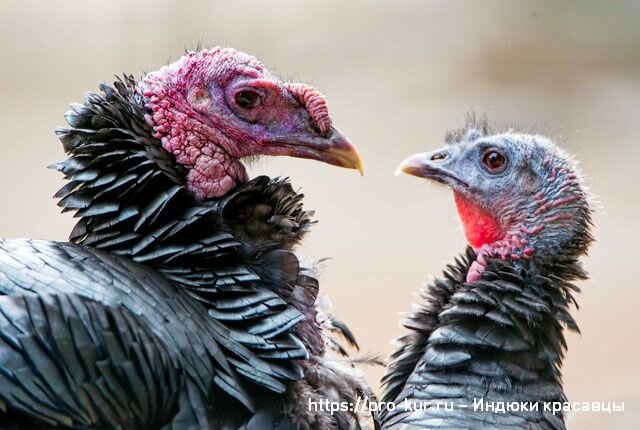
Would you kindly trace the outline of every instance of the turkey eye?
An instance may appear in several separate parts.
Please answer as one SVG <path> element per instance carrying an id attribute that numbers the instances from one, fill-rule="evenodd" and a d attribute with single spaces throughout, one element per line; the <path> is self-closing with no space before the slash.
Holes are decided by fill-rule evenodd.
<path id="1" fill-rule="evenodd" d="M 506 157 L 502 154 L 496 150 L 489 150 L 483 154 L 482 162 L 488 169 L 490 171 L 495 173 L 504 170 L 506 163 Z"/>
<path id="2" fill-rule="evenodd" d="M 260 104 L 261 98 L 257 92 L 248 90 L 244 90 L 239 92 L 235 96 L 235 101 L 238 106 L 244 109 L 252 109 L 256 107 Z"/>

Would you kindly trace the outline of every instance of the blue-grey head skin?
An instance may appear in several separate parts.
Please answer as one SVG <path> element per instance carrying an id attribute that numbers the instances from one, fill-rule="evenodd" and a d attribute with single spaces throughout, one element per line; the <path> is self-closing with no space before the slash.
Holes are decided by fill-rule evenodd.
<path id="1" fill-rule="evenodd" d="M 479 253 L 494 253 L 504 257 L 527 258 L 534 254 L 552 254 L 568 247 L 582 253 L 591 240 L 589 232 L 590 216 L 589 198 L 573 159 L 545 136 L 510 132 L 493 134 L 486 124 L 469 128 L 465 133 L 451 135 L 445 147 L 434 151 L 414 155 L 406 159 L 398 168 L 398 172 L 429 179 L 452 187 L 469 244 Z"/>

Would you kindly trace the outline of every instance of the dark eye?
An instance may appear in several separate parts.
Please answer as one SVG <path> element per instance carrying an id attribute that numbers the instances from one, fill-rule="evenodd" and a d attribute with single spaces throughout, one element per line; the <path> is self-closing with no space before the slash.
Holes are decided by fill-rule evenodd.
<path id="1" fill-rule="evenodd" d="M 235 94 L 235 101 L 238 106 L 244 109 L 252 109 L 258 107 L 261 101 L 261 97 L 260 94 L 254 91 L 248 90 L 244 90 L 239 92 Z"/>
<path id="2" fill-rule="evenodd" d="M 503 171 L 506 165 L 507 160 L 505 156 L 501 153 L 494 149 L 490 149 L 483 154 L 482 158 L 482 162 L 487 168 L 490 172 L 495 173 Z"/>

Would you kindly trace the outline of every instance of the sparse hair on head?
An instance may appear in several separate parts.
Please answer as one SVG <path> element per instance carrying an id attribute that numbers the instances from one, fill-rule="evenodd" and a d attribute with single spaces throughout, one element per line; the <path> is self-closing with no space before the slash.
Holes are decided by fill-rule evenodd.
<path id="1" fill-rule="evenodd" d="M 445 134 L 445 142 L 448 144 L 452 144 L 460 142 L 467 139 L 469 132 L 474 131 L 478 134 L 475 138 L 488 135 L 493 134 L 492 127 L 488 120 L 487 116 L 473 111 L 465 113 L 464 124 L 454 129 L 448 130 Z"/>
<path id="2" fill-rule="evenodd" d="M 211 44 L 204 35 L 200 36 L 195 42 L 194 41 L 191 48 L 187 47 L 184 53 L 187 54 L 190 52 L 200 52 L 207 49 L 210 46 L 223 46 L 223 44 Z"/>
<path id="3" fill-rule="evenodd" d="M 456 128 L 449 130 L 445 133 L 445 140 L 446 144 L 453 144 L 471 140 L 474 141 L 478 138 L 500 134 L 514 133 L 521 134 L 538 135 L 543 134 L 548 135 L 552 133 L 543 126 L 538 124 L 532 124 L 520 121 L 506 121 L 498 122 L 489 120 L 486 114 L 479 113 L 475 111 L 468 111 L 464 116 L 462 125 Z"/>

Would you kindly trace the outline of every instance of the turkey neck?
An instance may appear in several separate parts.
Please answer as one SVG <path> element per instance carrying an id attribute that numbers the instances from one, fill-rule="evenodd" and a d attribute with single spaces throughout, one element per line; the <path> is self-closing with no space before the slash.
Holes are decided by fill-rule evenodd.
<path id="1" fill-rule="evenodd" d="M 465 275 L 476 256 L 470 248 L 466 260 L 444 274 L 447 281 L 438 281 L 430 287 L 431 303 L 410 318 L 409 326 L 419 331 L 412 341 L 422 345 L 422 355 L 396 401 L 435 402 L 440 401 L 466 404 L 472 409 L 474 400 L 531 402 L 564 401 L 565 397 L 562 389 L 560 368 L 566 345 L 563 328 L 578 332 L 578 327 L 569 312 L 570 303 L 575 303 L 572 293 L 580 290 L 570 281 L 587 278 L 575 256 L 558 256 L 532 259 L 530 266 L 526 268 L 517 262 L 507 259 L 489 259 L 480 280 L 467 284 Z M 557 427 L 562 427 L 561 414 L 549 419 L 556 420 Z"/>
<path id="2" fill-rule="evenodd" d="M 143 100 L 135 91 L 136 81 L 129 76 L 111 86 L 101 85 L 104 95 L 88 94 L 83 105 L 76 104 L 65 116 L 71 128 L 56 130 L 69 158 L 51 167 L 64 173 L 68 183 L 56 194 L 64 211 L 74 211 L 79 219 L 70 236 L 71 242 L 107 251 L 153 267 L 207 306 L 218 299 L 218 293 L 243 294 L 252 291 L 254 285 L 267 287 L 301 312 L 311 326 L 304 329 L 304 341 L 318 349 L 321 344 L 319 330 L 314 323 L 317 283 L 311 274 L 302 268 L 292 251 L 312 224 L 310 213 L 302 209 L 302 194 L 296 193 L 286 179 L 259 177 L 239 186 L 221 197 L 198 202 L 186 188 L 186 171 L 162 146 L 145 120 Z M 228 284 L 233 286 L 234 291 L 224 290 Z"/>

